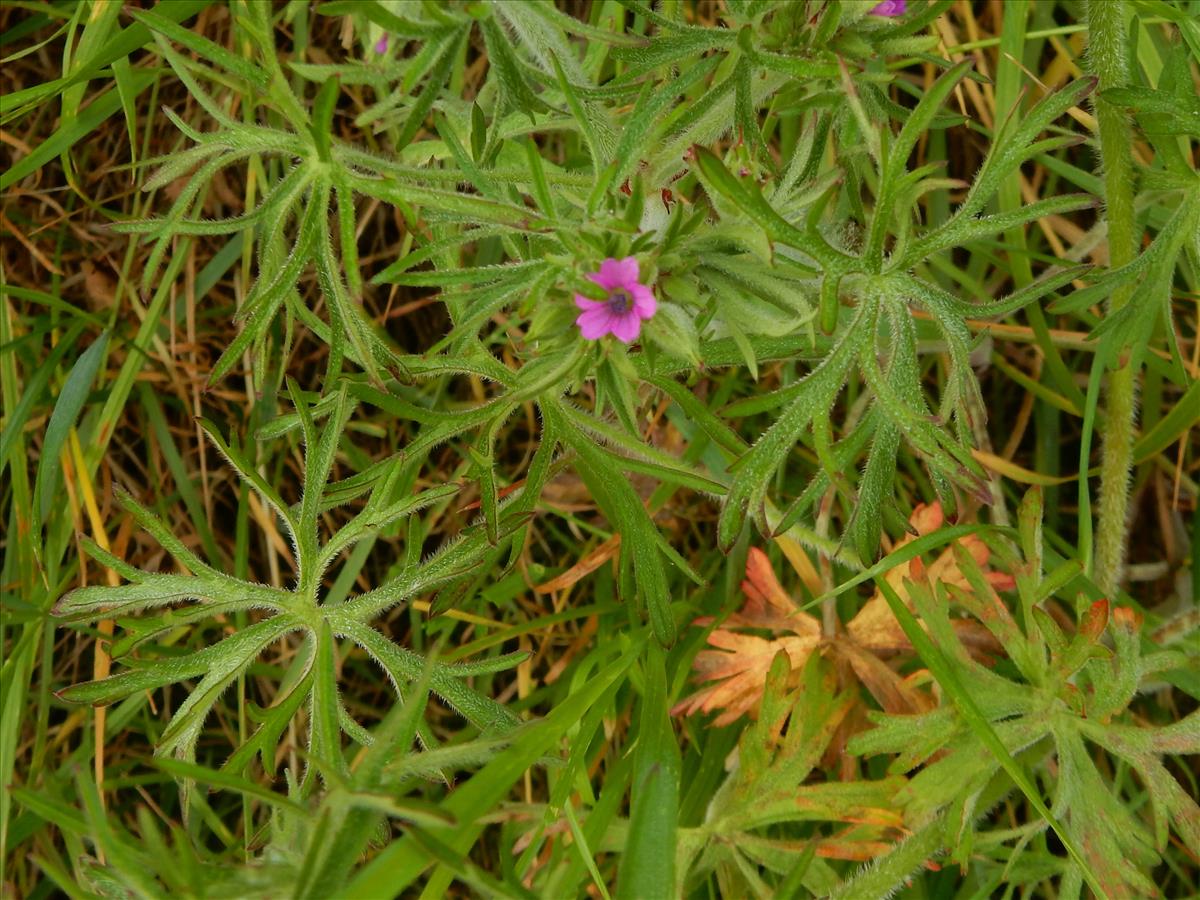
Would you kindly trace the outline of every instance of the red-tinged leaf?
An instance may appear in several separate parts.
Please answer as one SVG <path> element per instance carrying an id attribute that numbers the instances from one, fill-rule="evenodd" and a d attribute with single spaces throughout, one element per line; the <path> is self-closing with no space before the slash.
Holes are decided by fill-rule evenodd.
<path id="1" fill-rule="evenodd" d="M 817 648 L 826 648 L 844 661 L 853 677 L 863 684 L 887 712 L 914 713 L 934 708 L 933 699 L 909 687 L 880 656 L 909 651 L 913 648 L 879 590 L 848 624 L 846 637 L 824 637 L 820 621 L 802 610 L 780 583 L 765 552 L 751 547 L 746 560 L 746 576 L 741 585 L 745 598 L 741 609 L 731 614 L 708 637 L 709 648 L 698 653 L 693 664 L 697 679 L 708 684 L 673 708 L 672 714 L 720 713 L 714 725 L 729 724 L 744 713 L 755 717 L 763 695 L 764 681 L 776 654 L 785 652 L 795 675 Z M 955 595 L 969 595 L 975 602 L 963 605 L 1003 606 L 994 590 L 1013 586 L 1009 575 L 986 570 L 990 549 L 976 535 L 968 535 L 947 548 L 928 566 L 918 556 L 892 569 L 884 577 L 909 608 L 913 607 L 906 582 L 942 582 Z M 1000 645 L 984 625 L 963 618 L 952 623 L 959 638 L 975 657 L 985 659 L 1002 651 Z M 946 520 L 940 503 L 918 505 L 910 518 L 913 533 L 897 543 L 897 548 L 940 529 Z M 988 598 L 974 598 L 972 584 L 960 568 L 955 552 L 965 552 L 984 573 L 992 589 Z M 706 617 L 695 620 L 694 625 L 707 627 L 713 619 Z M 770 637 L 743 633 L 748 630 L 772 632 Z"/>
<path id="2" fill-rule="evenodd" d="M 1109 615 L 1109 604 L 1107 600 L 1102 599 L 1094 602 L 1084 614 L 1079 626 L 1079 633 L 1094 642 L 1102 635 L 1108 625 Z"/>
<path id="3" fill-rule="evenodd" d="M 1132 633 L 1140 631 L 1143 621 L 1142 615 L 1130 607 L 1125 607 L 1117 606 L 1112 611 L 1112 623 L 1114 627 Z"/>
<path id="4" fill-rule="evenodd" d="M 967 594 L 974 594 L 969 580 L 959 567 L 953 544 L 944 549 L 933 563 L 925 566 L 919 557 L 895 567 L 885 575 L 887 582 L 910 610 L 914 607 L 904 581 L 941 583 L 950 589 Z M 911 645 L 891 612 L 881 591 L 877 590 L 875 594 L 847 626 L 848 633 L 859 645 L 880 652 L 892 652 L 911 649 Z M 966 535 L 955 544 L 965 550 L 984 573 L 993 590 L 1005 590 L 1014 586 L 1014 580 L 1009 575 L 985 569 L 990 555 L 989 547 L 976 535 Z M 918 505 L 909 520 L 917 534 L 908 535 L 896 544 L 896 549 L 940 529 L 944 523 L 944 514 L 940 503 Z M 968 629 L 974 642 L 995 652 L 996 642 Z"/>
<path id="5" fill-rule="evenodd" d="M 793 636 L 772 640 L 718 628 L 709 637 L 709 643 L 719 649 L 700 651 L 693 664 L 700 681 L 716 682 L 677 704 L 671 711 L 673 715 L 722 711 L 713 724 L 718 727 L 731 723 L 744 714 L 754 715 L 762 699 L 764 683 L 776 654 L 782 651 L 787 655 L 793 671 L 800 670 L 820 641 L 819 632 L 804 637 Z"/>
<path id="6" fill-rule="evenodd" d="M 776 577 L 766 553 L 757 547 L 751 547 L 748 553 L 746 564 L 746 579 L 740 584 L 748 600 L 743 609 L 743 613 L 750 614 L 752 608 L 760 607 L 765 603 L 787 613 L 795 609 L 794 604 Z"/>

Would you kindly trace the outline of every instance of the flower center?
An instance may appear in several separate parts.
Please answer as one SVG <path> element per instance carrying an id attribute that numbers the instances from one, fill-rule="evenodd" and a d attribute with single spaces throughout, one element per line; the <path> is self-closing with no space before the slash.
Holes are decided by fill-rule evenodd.
<path id="1" fill-rule="evenodd" d="M 628 312 L 632 305 L 632 299 L 630 294 L 624 290 L 616 290 L 609 293 L 608 303 L 610 311 L 619 315 Z"/>

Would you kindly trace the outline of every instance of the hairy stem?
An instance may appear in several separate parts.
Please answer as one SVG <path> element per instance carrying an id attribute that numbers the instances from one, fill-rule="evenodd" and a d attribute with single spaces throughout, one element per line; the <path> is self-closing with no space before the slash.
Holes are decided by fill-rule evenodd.
<path id="1" fill-rule="evenodd" d="M 851 879 L 840 884 L 831 896 L 843 900 L 854 900 L 858 898 L 886 898 L 892 896 L 903 887 L 906 880 L 926 861 L 938 853 L 947 843 L 945 814 L 941 814 L 936 818 L 923 826 L 884 855 L 863 866 Z"/>
<path id="2" fill-rule="evenodd" d="M 1128 84 L 1125 44 L 1126 9 L 1124 0 L 1088 0 L 1089 66 L 1098 79 L 1094 107 L 1098 123 L 1108 226 L 1109 264 L 1115 269 L 1132 261 L 1138 249 L 1132 185 L 1133 180 L 1131 128 L 1123 112 L 1103 98 L 1103 91 Z M 1092 577 L 1101 589 L 1110 594 L 1115 591 L 1122 576 L 1128 536 L 1129 512 L 1129 490 L 1136 411 L 1136 390 L 1139 373 L 1129 353 L 1116 360 L 1108 379 L 1105 398 L 1107 417 L 1103 438 L 1098 519 Z M 1132 299 L 1133 284 L 1117 286 L 1109 299 L 1108 314 L 1113 315 Z"/>

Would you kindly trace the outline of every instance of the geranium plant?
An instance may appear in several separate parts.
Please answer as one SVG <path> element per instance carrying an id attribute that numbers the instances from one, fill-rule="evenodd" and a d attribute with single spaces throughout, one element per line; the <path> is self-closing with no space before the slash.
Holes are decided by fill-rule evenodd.
<path id="1" fill-rule="evenodd" d="M 1200 288 L 1200 37 L 1194 0 L 653 0 L 182 0 L 136 5 L 29 1 L 2 9 L 5 251 L 0 267 L 0 498 L 4 499 L 0 825 L 5 896 L 601 896 L 1190 896 L 1200 890 L 1195 587 L 1197 293 Z"/>

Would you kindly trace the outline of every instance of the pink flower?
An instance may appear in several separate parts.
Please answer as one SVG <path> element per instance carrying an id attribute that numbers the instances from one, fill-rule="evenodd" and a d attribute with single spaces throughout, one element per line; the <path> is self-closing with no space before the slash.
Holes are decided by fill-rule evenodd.
<path id="1" fill-rule="evenodd" d="M 884 16 L 898 16 L 903 15 L 906 11 L 906 0 L 883 0 L 871 10 L 869 14 Z"/>
<path id="2" fill-rule="evenodd" d="M 384 34 L 374 45 L 374 49 L 376 53 L 381 55 L 387 52 L 389 42 L 388 35 Z"/>
<path id="3" fill-rule="evenodd" d="M 575 319 L 584 339 L 597 340 L 609 332 L 626 344 L 638 338 L 642 320 L 651 318 L 656 312 L 657 302 L 650 288 L 638 282 L 639 268 L 635 256 L 621 259 L 608 258 L 601 265 L 599 272 L 587 277 L 609 293 L 605 300 L 596 301 L 575 293 L 575 305 L 584 311 Z"/>

